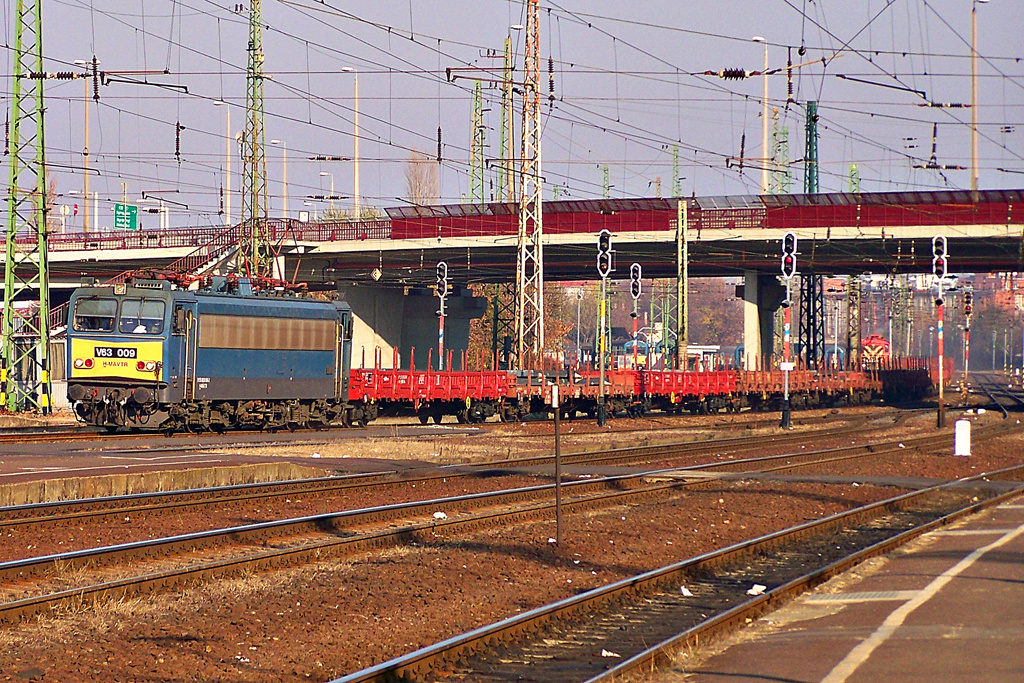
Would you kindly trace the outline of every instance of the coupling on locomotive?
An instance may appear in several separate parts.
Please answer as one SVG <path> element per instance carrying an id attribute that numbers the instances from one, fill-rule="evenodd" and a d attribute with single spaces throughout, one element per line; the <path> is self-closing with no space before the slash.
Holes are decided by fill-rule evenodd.
<path id="1" fill-rule="evenodd" d="M 324 426 L 332 423 L 364 424 L 376 416 L 374 405 L 348 402 L 353 317 L 347 303 L 286 296 L 254 295 L 248 280 L 214 277 L 204 291 L 177 289 L 164 280 L 134 280 L 122 285 L 79 287 L 70 298 L 67 338 L 68 396 L 78 417 L 86 423 L 113 431 L 121 427 L 166 431 L 217 431 L 236 428 L 269 429 Z"/>

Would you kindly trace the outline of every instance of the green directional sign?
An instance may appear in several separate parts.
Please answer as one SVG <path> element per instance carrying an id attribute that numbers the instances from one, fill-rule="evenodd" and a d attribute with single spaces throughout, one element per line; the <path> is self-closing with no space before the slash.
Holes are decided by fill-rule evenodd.
<path id="1" fill-rule="evenodd" d="M 116 203 L 114 214 L 114 230 L 138 230 L 138 207 L 134 205 Z"/>

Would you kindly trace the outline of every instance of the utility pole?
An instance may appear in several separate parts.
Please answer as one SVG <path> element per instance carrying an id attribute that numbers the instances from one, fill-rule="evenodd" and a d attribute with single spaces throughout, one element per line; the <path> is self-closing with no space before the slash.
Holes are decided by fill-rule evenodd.
<path id="1" fill-rule="evenodd" d="M 238 270 L 247 277 L 273 277 L 273 261 L 267 229 L 267 191 L 264 124 L 264 57 L 262 42 L 261 0 L 250 0 L 246 112 L 246 122 L 243 140 L 242 222 L 243 226 L 238 262 Z"/>
<path id="2" fill-rule="evenodd" d="M 6 242 L 4 305 L 0 367 L 0 405 L 11 411 L 37 409 L 47 415 L 51 410 L 51 392 L 49 346 L 48 216 L 44 132 L 44 80 L 46 76 L 43 67 L 42 0 L 16 0 L 15 32 L 9 140 L 10 172 Z M 15 308 L 16 301 L 23 304 L 27 301 L 38 302 L 38 311 Z M 18 241 L 18 235 L 28 233 L 32 239 Z"/>
<path id="3" fill-rule="evenodd" d="M 527 0 L 527 28 L 525 56 L 523 125 L 521 165 L 517 267 L 517 333 L 518 367 L 523 370 L 528 350 L 543 364 L 544 336 L 542 169 L 541 140 L 541 116 L 538 0 Z"/>
<path id="4" fill-rule="evenodd" d="M 484 201 L 484 163 L 486 142 L 483 116 L 482 83 L 478 79 L 474 84 L 471 123 L 470 170 L 470 186 L 469 190 L 470 203 L 482 205 Z"/>

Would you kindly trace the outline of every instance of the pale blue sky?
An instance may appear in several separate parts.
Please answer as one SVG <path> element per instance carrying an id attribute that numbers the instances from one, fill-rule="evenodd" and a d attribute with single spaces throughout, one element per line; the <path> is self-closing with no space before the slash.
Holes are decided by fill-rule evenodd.
<path id="1" fill-rule="evenodd" d="M 771 76 L 769 97 L 789 131 L 791 160 L 803 157 L 805 100 L 820 102 L 821 190 L 846 190 L 849 164 L 857 162 L 864 191 L 968 187 L 968 172 L 914 169 L 930 155 L 933 121 L 938 123 L 938 163 L 968 166 L 970 109 L 923 109 L 922 102 L 970 102 L 970 0 L 837 2 L 794 0 L 640 3 L 541 1 L 542 56 L 554 60 L 557 99 L 553 108 L 544 107 L 544 177 L 570 199 L 601 196 L 601 165 L 608 164 L 613 197 L 653 196 L 657 176 L 667 196 L 671 188 L 671 145 L 679 144 L 683 193 L 702 195 L 757 193 L 761 172 L 725 167 L 728 156 L 761 155 L 760 78 L 732 81 L 692 74 L 725 68 L 761 69 L 764 48 L 749 38 L 766 36 L 771 68 L 820 59 L 842 51 L 825 69 L 819 61 L 794 76 L 795 103 L 786 108 L 786 76 Z M 267 138 L 287 142 L 290 210 L 293 217 L 307 194 L 327 194 L 333 172 L 336 194 L 352 194 L 352 163 L 308 161 L 314 154 L 352 156 L 353 73 L 341 71 L 350 65 L 359 72 L 361 124 L 361 193 L 366 204 L 395 205 L 405 192 L 403 166 L 411 148 L 435 154 L 437 126 L 443 129 L 442 201 L 456 202 L 467 192 L 472 83 L 445 81 L 445 68 L 497 64 L 485 51 L 499 51 L 511 25 L 525 23 L 520 0 L 343 2 L 339 0 L 263 0 Z M 55 72 L 96 53 L 105 71 L 170 71 L 126 78 L 187 87 L 188 91 L 118 82 L 100 88 L 100 106 L 92 108 L 93 189 L 104 203 L 120 197 L 122 181 L 136 199 L 141 191 L 177 189 L 188 211 L 175 210 L 172 224 L 216 225 L 225 154 L 224 98 L 230 102 L 233 131 L 243 127 L 247 18 L 233 11 L 235 3 L 204 0 L 56 0 L 45 4 L 45 69 Z M 979 4 L 981 188 L 1024 187 L 1024 176 L 996 169 L 1024 170 L 1024 72 L 1019 5 L 1007 0 Z M 81 163 L 84 82 L 78 81 L 48 83 L 48 159 L 67 166 Z M 282 162 L 280 147 L 267 147 L 273 215 L 280 214 Z M 497 156 L 498 92 L 486 89 L 489 156 Z M 81 187 L 81 175 L 55 169 L 59 193 Z M 174 122 L 183 124 L 180 165 L 174 155 Z M 2 1 L 5 29 L 10 37 L 13 0 Z M 521 74 L 523 32 L 512 30 Z M 802 165 L 793 166 L 793 190 L 802 188 Z M 238 156 L 231 161 L 237 190 Z"/>

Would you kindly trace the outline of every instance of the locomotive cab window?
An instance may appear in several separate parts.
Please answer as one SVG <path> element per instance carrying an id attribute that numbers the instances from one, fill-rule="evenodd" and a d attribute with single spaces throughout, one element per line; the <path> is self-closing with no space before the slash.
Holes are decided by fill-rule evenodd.
<path id="1" fill-rule="evenodd" d="M 120 333 L 149 334 L 162 334 L 164 326 L 165 302 L 161 300 L 127 298 L 122 301 L 119 328 Z"/>
<path id="2" fill-rule="evenodd" d="M 96 297 L 78 298 L 75 306 L 73 320 L 73 330 L 83 332 L 110 332 L 114 331 L 114 325 L 117 312 L 117 300 L 113 298 Z"/>

